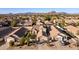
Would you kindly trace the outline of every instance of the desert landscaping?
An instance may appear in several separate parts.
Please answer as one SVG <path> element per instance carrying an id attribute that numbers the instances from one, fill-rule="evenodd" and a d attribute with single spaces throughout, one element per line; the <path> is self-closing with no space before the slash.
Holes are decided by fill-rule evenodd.
<path id="1" fill-rule="evenodd" d="M 0 14 L 0 50 L 79 50 L 79 14 L 71 14 L 60 12 L 49 12 L 47 13 L 22 13 L 10 14 L 12 13 L 8 14 Z"/>

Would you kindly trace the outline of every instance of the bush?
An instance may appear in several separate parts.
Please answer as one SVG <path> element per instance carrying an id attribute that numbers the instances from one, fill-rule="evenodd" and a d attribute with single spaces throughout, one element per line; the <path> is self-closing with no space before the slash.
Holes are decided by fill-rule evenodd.
<path id="1" fill-rule="evenodd" d="M 76 26 L 79 26 L 79 22 L 78 23 L 77 21 Z"/>
<path id="2" fill-rule="evenodd" d="M 35 39 L 36 37 L 36 35 L 35 34 L 31 34 L 31 39 Z"/>
<path id="3" fill-rule="evenodd" d="M 28 37 L 26 37 L 26 42 L 28 47 L 30 43 L 30 38 Z"/>
<path id="4" fill-rule="evenodd" d="M 51 20 L 51 16 L 46 16 L 46 19 L 44 19 L 50 21 Z"/>
<path id="5" fill-rule="evenodd" d="M 28 47 L 30 43 L 30 39 L 35 39 L 36 37 L 36 35 L 31 33 L 32 32 L 28 32 L 26 36 L 25 34 L 20 40 L 20 45 L 23 46 L 25 44 L 27 44 Z"/>
<path id="6" fill-rule="evenodd" d="M 29 47 L 30 40 L 31 38 L 31 34 L 33 33 L 29 32 L 28 33 L 26 37 L 26 42 Z"/>
<path id="7" fill-rule="evenodd" d="M 21 46 L 25 44 L 25 37 L 22 37 L 20 40 L 20 44 Z"/>
<path id="8" fill-rule="evenodd" d="M 12 20 L 11 25 L 12 27 L 16 27 L 17 25 L 17 24 L 16 20 Z"/>
<path id="9" fill-rule="evenodd" d="M 35 39 L 36 37 L 36 35 L 31 33 L 32 32 L 28 32 L 28 33 L 26 37 L 26 42 L 29 47 L 30 41 L 30 39 Z"/>
<path id="10" fill-rule="evenodd" d="M 9 47 L 10 45 L 11 47 L 14 45 L 14 41 L 10 41 L 9 43 Z"/>
<path id="11" fill-rule="evenodd" d="M 59 26 L 63 28 L 65 26 L 61 23 L 59 23 Z"/>

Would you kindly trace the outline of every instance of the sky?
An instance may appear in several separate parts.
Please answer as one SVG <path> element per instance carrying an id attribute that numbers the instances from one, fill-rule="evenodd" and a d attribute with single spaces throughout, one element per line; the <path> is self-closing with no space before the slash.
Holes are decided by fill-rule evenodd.
<path id="1" fill-rule="evenodd" d="M 49 12 L 53 11 L 60 12 L 73 13 L 79 13 L 79 8 L 0 8 L 0 14 L 15 13 L 21 13 L 34 12 L 40 13 L 41 12 Z"/>

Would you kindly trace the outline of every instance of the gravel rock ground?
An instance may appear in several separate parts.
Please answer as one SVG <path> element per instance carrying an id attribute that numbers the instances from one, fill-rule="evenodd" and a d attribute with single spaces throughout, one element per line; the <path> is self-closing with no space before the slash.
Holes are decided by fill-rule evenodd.
<path id="1" fill-rule="evenodd" d="M 0 46 L 0 50 L 78 50 L 79 48 L 74 46 L 70 47 L 71 45 L 64 46 L 63 47 L 59 41 L 55 41 L 55 42 L 50 43 L 54 45 L 49 46 L 49 45 L 45 43 L 41 44 L 37 44 L 29 46 L 26 45 L 22 46 L 14 47 L 10 48 L 9 46 L 9 49 L 7 44 L 4 44 Z M 59 33 L 61 32 L 57 31 L 57 29 L 53 26 L 51 26 L 52 29 L 50 33 L 52 35 L 50 36 L 55 36 Z M 42 36 L 42 29 L 41 31 L 42 27 L 40 27 L 40 31 L 38 32 L 37 37 Z"/>

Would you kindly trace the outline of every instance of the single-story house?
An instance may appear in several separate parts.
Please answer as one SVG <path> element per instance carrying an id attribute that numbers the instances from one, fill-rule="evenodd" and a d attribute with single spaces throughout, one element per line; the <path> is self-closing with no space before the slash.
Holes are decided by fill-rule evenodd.
<path id="1" fill-rule="evenodd" d="M 2 42 L 6 42 L 6 36 L 8 35 L 15 30 L 14 28 L 10 27 L 1 27 L 0 30 L 0 41 Z"/>
<path id="2" fill-rule="evenodd" d="M 62 45 L 66 45 L 70 43 L 69 42 L 68 36 L 67 36 L 63 34 L 58 34 L 56 38 L 57 40 L 61 42 Z"/>
<path id="3" fill-rule="evenodd" d="M 21 37 L 23 37 L 28 31 L 26 28 L 22 27 L 17 29 L 11 33 L 6 37 L 6 41 L 9 42 L 10 40 L 19 41 L 17 40 L 21 39 Z M 10 38 L 12 39 L 9 39 Z"/>
<path id="4" fill-rule="evenodd" d="M 12 28 L 13 27 L 1 27 L 0 30 L 0 37 L 3 38 L 9 34 L 16 29 Z"/>

